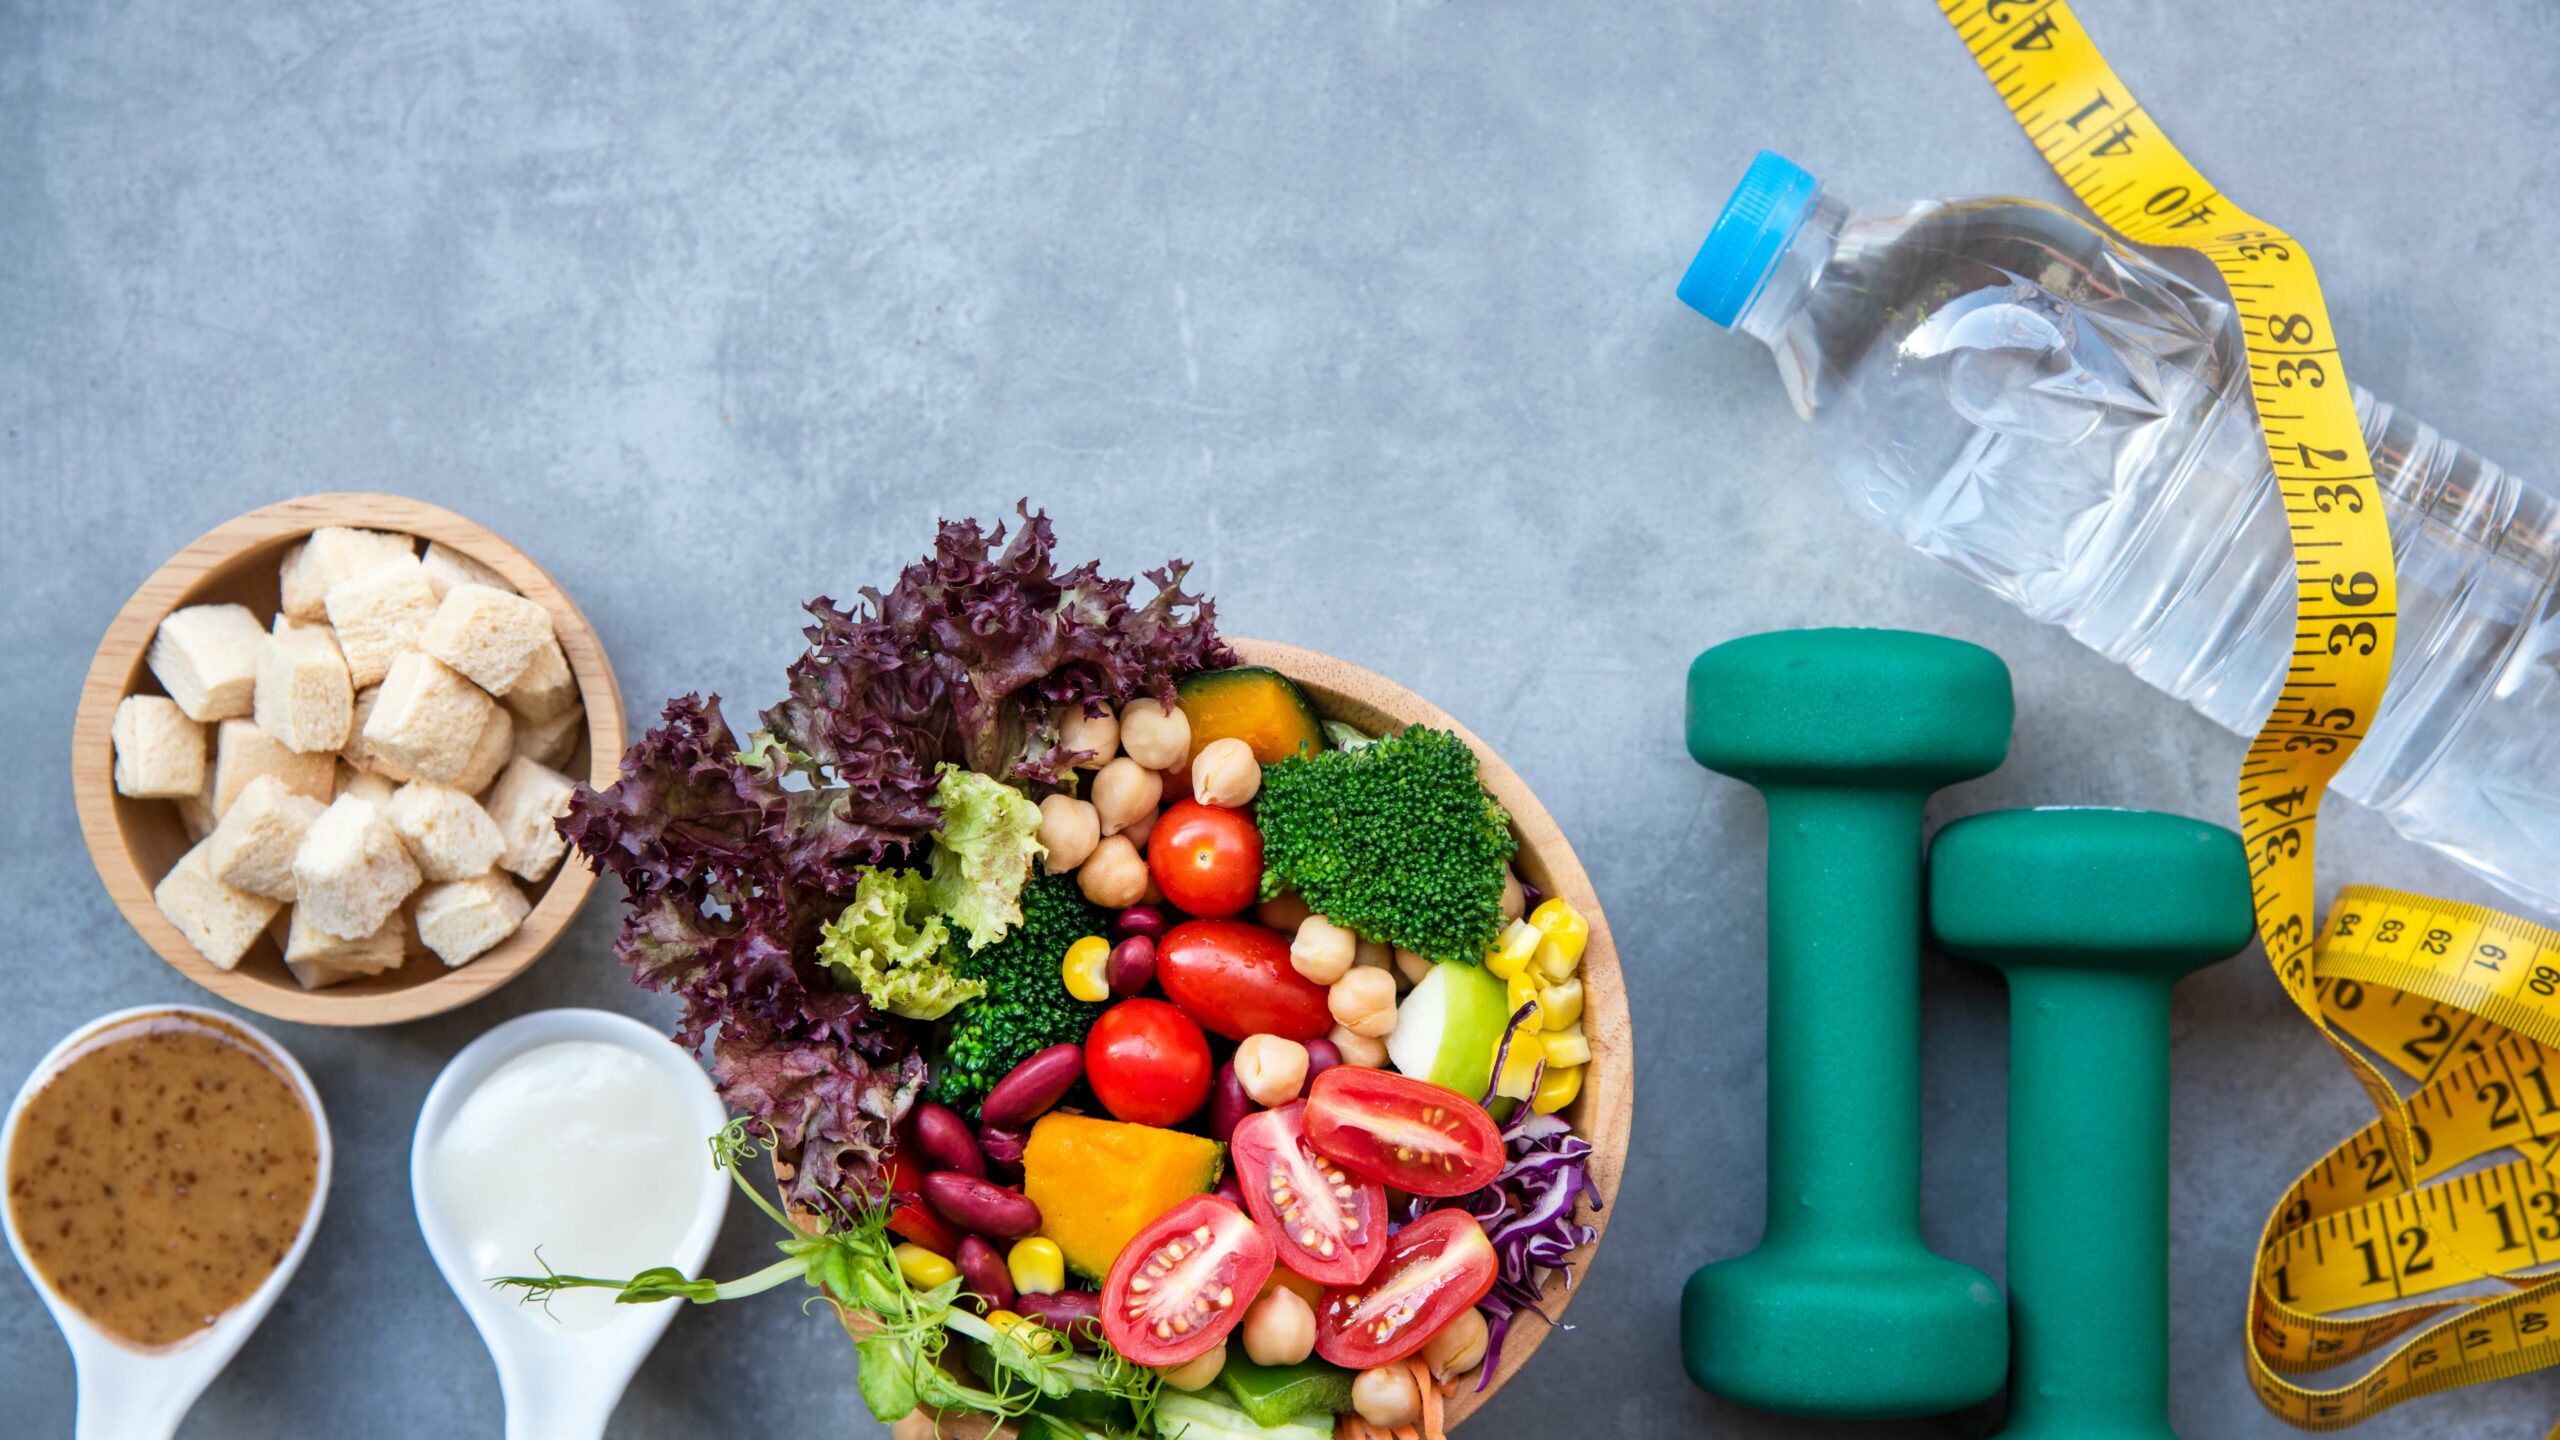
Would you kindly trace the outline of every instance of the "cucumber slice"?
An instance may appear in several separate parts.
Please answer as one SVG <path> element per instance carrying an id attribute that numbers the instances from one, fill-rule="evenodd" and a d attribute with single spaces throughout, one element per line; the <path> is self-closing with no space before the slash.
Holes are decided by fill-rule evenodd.
<path id="1" fill-rule="evenodd" d="M 1233 1354 L 1219 1375 L 1219 1383 L 1256 1422 L 1269 1427 L 1304 1416 L 1343 1414 L 1351 1412 L 1354 1373 L 1315 1358 L 1288 1366 L 1263 1366 Z"/>
<path id="2" fill-rule="evenodd" d="M 1168 1389 L 1160 1396 L 1155 1413 L 1156 1426 L 1164 1435 L 1182 1440 L 1332 1440 L 1335 1428 L 1332 1413 L 1304 1416 L 1276 1425 L 1261 1425 L 1224 1396 L 1211 1391 L 1185 1393 Z"/>
<path id="3" fill-rule="evenodd" d="M 1489 1090 L 1495 1053 L 1510 1015 L 1505 982 L 1476 964 L 1440 962 L 1413 988 L 1399 1008 L 1396 1029 L 1386 1038 L 1389 1061 L 1402 1073 L 1439 1084 L 1475 1100 Z"/>

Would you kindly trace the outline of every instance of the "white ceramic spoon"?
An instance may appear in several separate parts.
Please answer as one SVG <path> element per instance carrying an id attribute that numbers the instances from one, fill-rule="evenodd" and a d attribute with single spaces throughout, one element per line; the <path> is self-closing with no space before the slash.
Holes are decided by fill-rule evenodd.
<path id="1" fill-rule="evenodd" d="M 312 1202 L 291 1248 L 258 1289 L 208 1328 L 172 1345 L 145 1350 L 108 1335 L 39 1278 L 35 1285 L 73 1351 L 76 1379 L 75 1440 L 167 1440 L 196 1400 L 266 1316 L 298 1268 L 321 1219 L 330 1185 L 333 1145 L 325 1111 L 309 1077 L 293 1057 L 264 1032 L 232 1016 L 195 1006 L 163 1004 L 130 1008 L 104 1015 L 73 1032 L 44 1056 L 20 1090 L 0 1131 L 0 1155 L 13 1154 L 18 1126 L 31 1098 L 64 1066 L 112 1029 L 146 1016 L 176 1014 L 201 1018 L 248 1038 L 287 1076 L 312 1116 L 317 1144 L 317 1172 Z M 35 1278 L 12 1209 L 6 1224 L 9 1243 L 21 1267 Z"/>
<path id="2" fill-rule="evenodd" d="M 567 1329 L 516 1296 L 495 1290 L 471 1261 L 468 1243 L 436 1200 L 430 1179 L 434 1146 L 472 1093 L 500 1067 L 530 1050 L 560 1042 L 583 1041 L 614 1045 L 665 1068 L 690 1103 L 682 1123 L 705 1143 L 702 1177 L 689 1227 L 674 1251 L 655 1260 L 698 1275 L 722 1223 L 732 1182 L 710 1164 L 708 1139 L 726 1124 L 729 1116 L 700 1066 L 664 1035 L 626 1016 L 586 1008 L 530 1013 L 492 1029 L 456 1054 L 429 1091 L 414 1133 L 411 1161 L 413 1200 L 428 1248 L 492 1354 L 505 1402 L 507 1440 L 597 1440 L 638 1366 L 685 1303 L 678 1301 L 618 1308 L 605 1322 L 586 1329 Z"/>

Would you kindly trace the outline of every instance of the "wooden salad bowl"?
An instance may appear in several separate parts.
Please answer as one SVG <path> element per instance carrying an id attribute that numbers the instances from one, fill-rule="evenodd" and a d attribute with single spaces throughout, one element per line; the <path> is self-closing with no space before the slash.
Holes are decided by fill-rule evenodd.
<path id="1" fill-rule="evenodd" d="M 399 531 L 442 543 L 488 566 L 547 609 L 585 705 L 586 726 L 563 773 L 601 787 L 612 782 L 624 744 L 624 717 L 616 680 L 592 625 L 558 584 L 524 552 L 468 518 L 424 502 L 388 494 L 332 493 L 279 502 L 225 522 L 181 550 L 141 585 L 110 623 L 84 680 L 75 724 L 72 777 L 82 834 L 101 878 L 127 921 L 168 964 L 204 988 L 242 1007 L 283 1020 L 319 1025 L 364 1026 L 401 1022 L 451 1010 L 497 988 L 529 967 L 563 932 L 594 886 L 595 874 L 571 855 L 531 895 L 533 908 L 514 935 L 461 967 L 450 969 L 412 938 L 408 961 L 390 972 L 307 991 L 286 970 L 275 934 L 262 938 L 231 971 L 213 965 L 163 916 L 153 898 L 154 887 L 192 844 L 174 800 L 125 798 L 113 787 L 111 727 L 116 706 L 126 695 L 162 693 L 144 660 L 160 621 L 175 608 L 202 603 L 242 603 L 263 619 L 280 607 L 278 569 L 287 551 L 316 528 L 333 525 Z"/>
<path id="2" fill-rule="evenodd" d="M 1593 1053 L 1579 1096 L 1562 1114 L 1594 1149 L 1588 1165 L 1603 1206 L 1615 1205 L 1631 1135 L 1633 1088 L 1632 1023 L 1622 971 L 1603 909 L 1571 845 L 1523 779 L 1472 732 L 1429 701 L 1374 672 L 1319 652 L 1277 642 L 1230 639 L 1244 663 L 1277 669 L 1304 688 L 1322 716 L 1373 733 L 1417 724 L 1455 732 L 1478 753 L 1483 784 L 1510 814 L 1520 847 L 1513 864 L 1522 877 L 1546 895 L 1563 897 L 1587 918 L 1591 930 L 1581 968 L 1585 990 L 1584 1029 Z M 1489 1385 L 1477 1390 L 1475 1376 L 1464 1377 L 1447 1403 L 1446 1422 L 1452 1428 L 1489 1402 L 1549 1337 L 1551 1327 L 1526 1313 L 1514 1319 Z M 938 1435 L 950 1440 L 986 1440 L 1014 1435 L 1013 1426 L 988 1424 L 982 1417 L 948 1416 L 938 1427 L 921 1411 L 896 1428 L 901 1440 Z M 1573 1295 L 1560 1272 L 1545 1282 L 1543 1307 L 1549 1320 L 1560 1321 Z M 1599 1243 L 1599 1235 L 1572 1255 L 1572 1273 L 1579 1284 Z M 1584 1203 L 1577 1218 L 1604 1231 L 1609 1212 Z"/>

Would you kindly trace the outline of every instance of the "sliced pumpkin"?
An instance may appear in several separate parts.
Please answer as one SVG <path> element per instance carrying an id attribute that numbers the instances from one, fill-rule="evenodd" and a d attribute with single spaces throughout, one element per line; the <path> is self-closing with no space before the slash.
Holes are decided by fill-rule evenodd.
<path id="1" fill-rule="evenodd" d="M 1185 1198 L 1212 1190 L 1222 1175 L 1224 1147 L 1214 1140 L 1156 1127 L 1053 1112 L 1034 1124 L 1023 1155 L 1023 1193 L 1038 1207 L 1042 1220 L 1039 1233 L 1058 1244 L 1070 1269 L 1097 1282 L 1105 1278 L 1118 1254 L 1138 1233 Z"/>
<path id="2" fill-rule="evenodd" d="M 1285 675 L 1266 667 L 1251 666 L 1195 673 L 1179 682 L 1178 696 L 1191 730 L 1191 753 L 1195 756 L 1211 741 L 1231 737 L 1246 740 L 1259 763 L 1267 765 L 1300 753 L 1312 754 L 1327 748 L 1320 720 L 1305 693 Z"/>

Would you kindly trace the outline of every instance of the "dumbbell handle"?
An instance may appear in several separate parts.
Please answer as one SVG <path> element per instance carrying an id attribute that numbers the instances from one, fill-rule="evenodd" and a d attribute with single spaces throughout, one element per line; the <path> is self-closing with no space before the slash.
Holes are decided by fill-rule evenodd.
<path id="1" fill-rule="evenodd" d="M 1919 930 L 1924 790 L 1787 787 L 1765 785 L 1769 816 L 1767 1065 L 1767 1184 L 1764 1249 L 1811 1244 L 1842 1248 L 1920 1245 Z"/>
<path id="2" fill-rule="evenodd" d="M 2001 1440 L 2093 1435 L 2172 1437 L 2167 1418 L 2167 1209 L 2170 991 L 2178 973 L 2006 963 L 2011 1008 L 2008 1143 L 2008 1267 L 2013 1343 L 2010 1419 Z"/>

